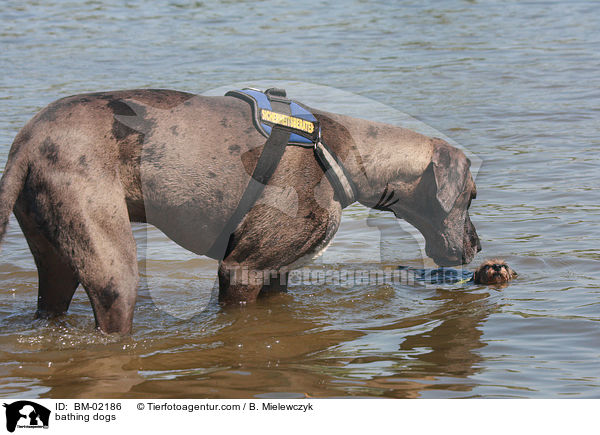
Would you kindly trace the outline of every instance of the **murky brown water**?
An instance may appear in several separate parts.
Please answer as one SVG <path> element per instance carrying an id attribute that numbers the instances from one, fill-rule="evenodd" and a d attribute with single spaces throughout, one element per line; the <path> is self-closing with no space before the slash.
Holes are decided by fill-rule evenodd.
<path id="1" fill-rule="evenodd" d="M 198 397 L 231 398 L 366 396 L 387 397 L 600 397 L 600 328 L 599 243 L 600 201 L 598 174 L 600 96 L 599 7 L 596 2 L 539 2 L 535 4 L 447 1 L 442 10 L 407 1 L 402 6 L 356 1 L 341 9 L 305 1 L 274 16 L 268 11 L 278 5 L 235 2 L 154 5 L 137 3 L 7 2 L 0 9 L 0 107 L 0 162 L 2 166 L 15 133 L 36 111 L 58 97 L 81 92 L 140 87 L 165 87 L 194 92 L 219 92 L 240 83 L 253 84 L 284 80 L 294 97 L 319 107 L 387 122 L 406 124 L 405 112 L 434 127 L 481 159 L 472 216 L 485 248 L 475 260 L 502 255 L 521 274 L 517 281 L 502 290 L 473 286 L 419 287 L 391 284 L 294 283 L 288 292 L 245 307 L 221 309 L 214 300 L 215 263 L 183 251 L 149 227 L 136 225 L 142 280 L 132 336 L 126 340 L 103 337 L 94 331 L 92 312 L 84 292 L 79 289 L 68 316 L 50 321 L 33 319 L 37 293 L 36 269 L 14 218 L 0 253 L 0 397 Z M 422 263 L 419 239 L 388 215 L 354 205 L 345 211 L 342 227 L 325 256 L 306 267 L 309 273 Z M 283 56 L 280 47 L 294 47 L 293 55 Z"/>

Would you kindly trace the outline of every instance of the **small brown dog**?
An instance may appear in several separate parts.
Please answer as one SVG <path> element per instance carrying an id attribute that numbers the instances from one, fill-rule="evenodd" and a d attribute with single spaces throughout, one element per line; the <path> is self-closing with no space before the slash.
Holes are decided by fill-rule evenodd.
<path id="1" fill-rule="evenodd" d="M 502 284 L 506 283 L 517 276 L 517 273 L 507 265 L 505 261 L 501 259 L 491 259 L 484 262 L 475 270 L 473 279 L 474 283 L 487 285 L 494 284 Z"/>

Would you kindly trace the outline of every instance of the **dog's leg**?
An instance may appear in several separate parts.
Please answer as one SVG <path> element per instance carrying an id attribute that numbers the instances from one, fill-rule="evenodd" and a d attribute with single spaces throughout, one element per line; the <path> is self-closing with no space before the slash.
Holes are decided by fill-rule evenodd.
<path id="1" fill-rule="evenodd" d="M 34 258 L 38 271 L 38 300 L 36 317 L 49 318 L 64 314 L 68 309 L 74 293 L 79 283 L 75 274 L 68 261 L 60 255 L 43 234 L 37 230 L 34 221 L 20 209 L 16 206 L 15 215 L 22 229 Z"/>
<path id="2" fill-rule="evenodd" d="M 38 315 L 55 314 L 66 311 L 78 281 L 82 284 L 88 295 L 94 312 L 97 328 L 106 333 L 129 333 L 131 329 L 138 279 L 136 248 L 122 188 L 118 180 L 103 176 L 72 174 L 68 183 L 62 183 L 58 175 L 50 171 L 31 174 L 15 207 L 17 216 L 36 260 L 40 282 Z"/>
<path id="3" fill-rule="evenodd" d="M 228 304 L 232 303 L 253 302 L 259 297 L 287 291 L 287 285 L 288 275 L 287 271 L 266 270 L 254 268 L 247 264 L 240 265 L 239 263 L 231 262 L 226 259 L 220 264 L 218 273 L 219 279 L 219 301 Z"/>
<path id="4" fill-rule="evenodd" d="M 266 296 L 271 295 L 269 294 L 283 293 L 287 292 L 288 278 L 288 271 L 279 271 L 277 272 L 271 272 L 269 282 L 263 286 L 259 294 L 259 297 Z"/>
<path id="5" fill-rule="evenodd" d="M 131 332 L 135 301 L 136 301 L 138 280 L 137 273 L 137 266 L 123 258 L 124 262 L 120 268 L 101 270 L 88 277 L 82 277 L 82 282 L 93 307 L 97 328 L 106 333 L 114 333 L 127 334 Z"/>
<path id="6" fill-rule="evenodd" d="M 116 333 L 127 334 L 131 331 L 139 277 L 137 264 L 136 247 L 124 202 L 121 211 L 115 215 L 111 215 L 108 206 L 106 214 L 95 216 L 92 223 L 87 225 L 92 229 L 83 236 L 81 250 L 93 245 L 93 254 L 85 257 L 83 261 L 79 261 L 79 278 L 89 297 L 94 312 L 97 328 L 106 333 Z M 82 255 L 87 255 L 80 251 Z"/>
<path id="7" fill-rule="evenodd" d="M 264 284 L 263 280 L 259 273 L 249 265 L 245 264 L 243 265 L 236 262 L 225 259 L 220 263 L 218 271 L 219 285 L 219 301 L 223 303 L 230 304 L 250 302 L 254 302 L 257 298 Z"/>

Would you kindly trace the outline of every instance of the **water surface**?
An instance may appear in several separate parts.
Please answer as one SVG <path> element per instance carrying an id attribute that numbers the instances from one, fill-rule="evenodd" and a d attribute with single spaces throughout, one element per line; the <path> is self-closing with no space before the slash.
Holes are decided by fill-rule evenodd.
<path id="1" fill-rule="evenodd" d="M 441 7 L 415 2 L 349 2 L 343 7 L 307 2 L 130 2 L 6 1 L 0 11 L 0 105 L 0 162 L 3 166 L 17 130 L 41 108 L 59 97 L 82 92 L 143 87 L 170 88 L 199 93 L 243 83 L 285 82 L 304 90 L 310 84 L 341 90 L 348 100 L 318 102 L 319 94 L 293 96 L 317 106 L 391 123 L 407 122 L 403 114 L 411 115 L 477 156 L 481 164 L 477 173 L 478 197 L 470 210 L 484 248 L 473 262 L 501 255 L 520 273 L 519 279 L 504 289 L 470 286 L 415 287 L 399 285 L 296 285 L 287 293 L 241 308 L 221 309 L 213 298 L 215 262 L 188 254 L 150 227 L 135 225 L 143 272 L 132 337 L 122 340 L 96 334 L 90 306 L 82 289 L 77 291 L 69 315 L 53 321 L 33 320 L 38 286 L 36 268 L 14 217 L 3 244 L 0 262 L 0 395 L 6 397 L 256 397 L 445 397 L 600 398 L 600 313 L 598 152 L 600 148 L 600 32 L 597 24 L 598 2 L 529 2 L 447 1 Z M 345 210 L 342 227 L 325 256 L 307 267 L 316 271 L 422 262 L 419 242 L 406 227 L 397 227 L 393 217 L 355 205 Z M 397 238 L 381 242 L 380 227 L 394 230 Z M 373 112 L 364 99 L 372 99 L 390 109 Z"/>

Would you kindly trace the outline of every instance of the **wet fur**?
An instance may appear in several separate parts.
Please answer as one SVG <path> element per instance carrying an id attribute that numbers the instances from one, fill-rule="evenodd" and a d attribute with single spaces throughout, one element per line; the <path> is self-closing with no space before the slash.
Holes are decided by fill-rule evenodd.
<path id="1" fill-rule="evenodd" d="M 491 285 L 498 284 L 503 284 L 508 282 L 517 276 L 517 274 L 513 269 L 508 266 L 504 260 L 496 258 L 484 261 L 476 270 L 474 273 L 474 282 L 477 284 Z"/>

